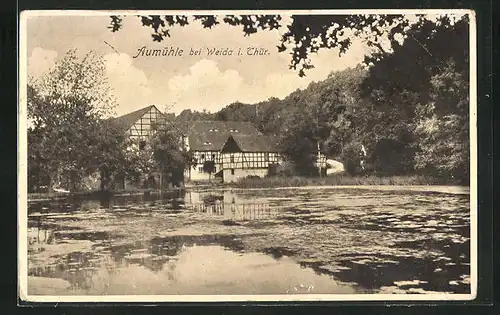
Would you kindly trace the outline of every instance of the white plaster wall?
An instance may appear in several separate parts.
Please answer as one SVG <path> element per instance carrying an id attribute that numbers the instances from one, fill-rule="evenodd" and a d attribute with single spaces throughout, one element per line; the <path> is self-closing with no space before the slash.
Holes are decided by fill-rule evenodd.
<path id="1" fill-rule="evenodd" d="M 185 180 L 197 181 L 213 179 L 214 178 L 216 173 L 219 172 L 222 167 L 222 165 L 217 163 L 216 168 L 216 172 L 215 172 L 211 174 L 200 171 L 200 167 L 203 167 L 203 164 L 198 164 L 195 166 L 191 166 L 190 169 L 186 169 L 184 172 Z"/>
<path id="2" fill-rule="evenodd" d="M 239 179 L 244 178 L 248 176 L 254 176 L 265 177 L 268 171 L 267 167 L 262 169 L 234 169 L 234 175 L 231 173 L 231 169 L 224 169 L 223 172 L 223 182 L 234 182 L 238 180 Z"/>

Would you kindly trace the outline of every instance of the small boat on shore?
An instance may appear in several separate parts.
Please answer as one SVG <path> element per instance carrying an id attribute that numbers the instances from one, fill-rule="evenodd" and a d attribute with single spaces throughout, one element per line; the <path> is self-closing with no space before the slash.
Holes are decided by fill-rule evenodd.
<path id="1" fill-rule="evenodd" d="M 59 193 L 70 193 L 70 191 L 62 188 L 53 188 L 53 191 Z"/>

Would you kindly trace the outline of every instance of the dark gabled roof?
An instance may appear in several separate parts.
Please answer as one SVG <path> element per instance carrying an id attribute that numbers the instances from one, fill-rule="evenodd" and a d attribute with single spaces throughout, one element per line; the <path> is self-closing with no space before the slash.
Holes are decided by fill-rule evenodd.
<path id="1" fill-rule="evenodd" d="M 150 106 L 145 107 L 124 115 L 118 117 L 110 118 L 108 121 L 121 130 L 125 131 L 131 128 L 133 124 L 149 111 L 151 108 L 155 107 L 154 105 L 150 105 Z"/>
<path id="2" fill-rule="evenodd" d="M 273 137 L 264 135 L 239 135 L 232 135 L 228 138 L 223 147 L 226 147 L 226 143 L 227 144 L 234 141 L 239 148 L 243 152 L 280 152 L 277 146 L 277 139 Z"/>
<path id="3" fill-rule="evenodd" d="M 227 137 L 226 135 L 216 135 L 218 136 L 212 135 L 203 134 L 199 135 L 188 135 L 189 146 L 190 150 L 197 151 L 220 151 L 224 144 Z"/>
<path id="4" fill-rule="evenodd" d="M 199 133 L 208 132 L 213 129 L 216 129 L 220 132 L 232 132 L 242 134 L 261 134 L 253 124 L 249 122 L 239 121 L 194 121 L 189 130 L 189 132 Z"/>
<path id="5" fill-rule="evenodd" d="M 187 133 L 188 134 L 189 146 L 191 150 L 200 151 L 220 151 L 223 147 L 230 135 L 242 135 L 257 136 L 261 134 L 252 123 L 235 121 L 194 121 Z"/>
<path id="6" fill-rule="evenodd" d="M 152 105 L 145 107 L 124 115 L 118 117 L 114 117 L 107 120 L 115 127 L 123 131 L 127 131 L 129 129 L 144 115 L 148 112 L 154 107 L 159 112 L 167 118 L 167 120 L 172 120 L 175 118 L 175 114 L 170 113 L 164 114 L 166 113 L 161 113 L 155 105 Z"/>

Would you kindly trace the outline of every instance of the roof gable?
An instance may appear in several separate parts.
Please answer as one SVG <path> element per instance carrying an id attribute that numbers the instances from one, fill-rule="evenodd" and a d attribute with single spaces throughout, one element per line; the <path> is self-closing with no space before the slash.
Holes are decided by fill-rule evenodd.
<path id="1" fill-rule="evenodd" d="M 221 148 L 221 152 L 242 152 L 242 150 L 240 146 L 235 140 L 233 136 L 229 136 L 225 143 L 224 144 L 222 150 Z"/>
<path id="2" fill-rule="evenodd" d="M 168 114 L 166 115 L 160 111 L 158 109 L 154 104 L 149 106 L 145 107 L 124 115 L 117 117 L 108 119 L 109 122 L 116 128 L 125 132 L 129 130 L 139 119 L 152 110 L 155 110 L 159 114 L 163 116 L 168 120 L 169 116 Z"/>
<path id="3" fill-rule="evenodd" d="M 241 135 L 231 135 L 227 140 L 223 146 L 222 152 L 230 152 L 234 150 L 235 146 L 242 152 L 280 152 L 276 144 L 277 143 L 274 138 L 264 135 Z"/>
<path id="4" fill-rule="evenodd" d="M 151 105 L 146 107 L 145 107 L 124 115 L 118 117 L 110 118 L 109 121 L 116 127 L 124 131 L 126 131 L 132 127 L 132 125 L 151 109 L 155 105 Z"/>

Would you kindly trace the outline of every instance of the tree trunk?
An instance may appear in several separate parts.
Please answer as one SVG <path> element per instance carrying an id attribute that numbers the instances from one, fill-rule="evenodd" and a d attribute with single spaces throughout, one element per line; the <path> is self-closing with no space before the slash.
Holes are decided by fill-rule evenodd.
<path id="1" fill-rule="evenodd" d="M 160 180 L 159 187 L 161 193 L 163 190 L 163 168 L 162 166 L 159 176 L 159 182 Z"/>
<path id="2" fill-rule="evenodd" d="M 105 171 L 101 170 L 100 175 L 100 190 L 101 192 L 105 192 L 109 191 L 109 186 L 110 182 L 109 173 Z"/>
<path id="3" fill-rule="evenodd" d="M 71 171 L 70 174 L 70 187 L 68 187 L 71 192 L 74 192 L 78 190 L 79 178 L 78 173 L 77 175 L 76 171 Z"/>
<path id="4" fill-rule="evenodd" d="M 52 174 L 48 174 L 48 185 L 47 192 L 50 193 L 48 194 L 53 193 L 53 176 Z"/>

